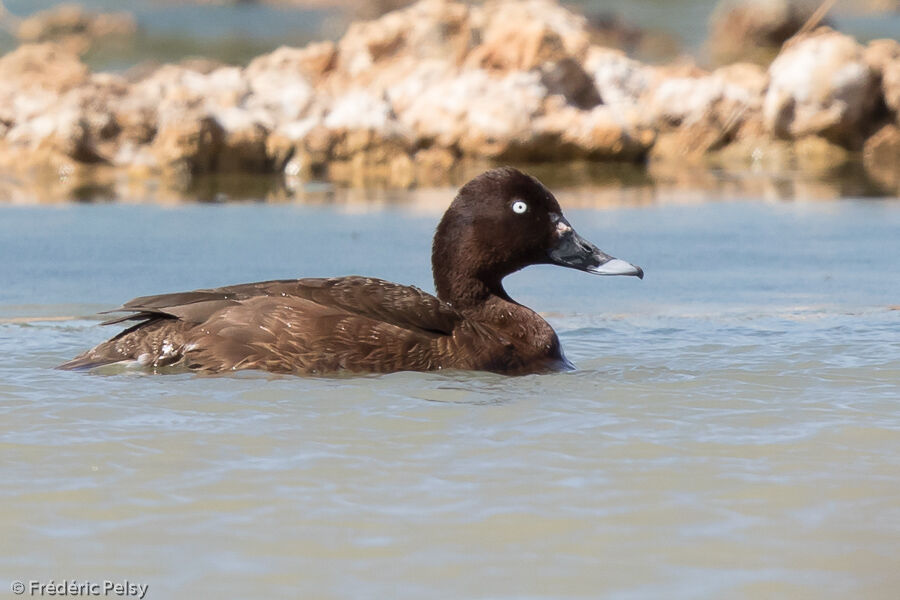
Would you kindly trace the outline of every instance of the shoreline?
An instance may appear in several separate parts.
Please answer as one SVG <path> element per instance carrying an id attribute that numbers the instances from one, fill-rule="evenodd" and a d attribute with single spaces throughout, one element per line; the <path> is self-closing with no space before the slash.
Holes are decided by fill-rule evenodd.
<path id="1" fill-rule="evenodd" d="M 24 44 L 0 60 L 0 201 L 21 203 L 44 187 L 35 201 L 113 199 L 162 193 L 175 197 L 206 186 L 208 194 L 243 198 L 242 186 L 266 199 L 291 198 L 309 182 L 327 181 L 337 186 L 403 188 L 453 185 L 479 166 L 507 163 L 557 165 L 623 163 L 643 168 L 650 183 L 690 178 L 687 172 L 724 174 L 737 179 L 799 177 L 826 183 L 837 173 L 861 171 L 858 186 L 900 197 L 900 42 L 878 39 L 865 46 L 824 26 L 788 40 L 768 68 L 737 62 L 707 72 L 686 61 L 652 66 L 593 43 L 587 19 L 553 2 L 538 0 L 522 3 L 499 1 L 472 6 L 443 0 L 425 0 L 372 21 L 354 23 L 338 42 L 316 42 L 301 48 L 282 47 L 239 68 L 201 60 L 161 66 L 151 72 L 120 75 L 91 72 L 75 54 L 54 43 Z M 280 183 L 254 188 L 254 181 L 271 178 Z"/>

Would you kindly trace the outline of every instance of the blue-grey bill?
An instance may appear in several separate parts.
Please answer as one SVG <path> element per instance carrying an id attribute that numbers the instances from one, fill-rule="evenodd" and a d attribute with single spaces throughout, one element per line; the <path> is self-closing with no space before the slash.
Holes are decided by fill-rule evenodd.
<path id="1" fill-rule="evenodd" d="M 557 236 L 554 246 L 548 250 L 548 258 L 551 263 L 600 275 L 629 275 L 643 278 L 643 270 L 639 267 L 606 254 L 590 242 L 581 237 L 562 216 L 558 216 L 556 220 L 557 226 Z"/>
<path id="2" fill-rule="evenodd" d="M 636 276 L 641 279 L 643 278 L 643 270 L 639 267 L 620 259 L 614 258 L 610 258 L 609 260 L 598 265 L 585 268 L 586 272 L 602 275 L 606 275 L 610 276 L 617 275 L 621 275 Z"/>

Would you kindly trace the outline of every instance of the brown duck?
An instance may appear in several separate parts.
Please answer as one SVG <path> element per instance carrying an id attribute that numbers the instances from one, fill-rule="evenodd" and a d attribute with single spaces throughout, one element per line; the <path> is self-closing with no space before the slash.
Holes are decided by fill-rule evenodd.
<path id="1" fill-rule="evenodd" d="M 487 171 L 463 186 L 438 225 L 433 243 L 432 264 L 437 298 L 415 287 L 360 276 L 267 281 L 211 289 L 136 298 L 115 311 L 129 314 L 106 321 L 104 325 L 136 321 L 131 327 L 62 365 L 61 369 L 85 369 L 130 360 L 149 368 L 177 365 L 204 372 L 256 369 L 280 373 L 312 374 L 413 371 L 449 369 L 482 370 L 508 374 L 525 374 L 571 368 L 550 325 L 532 310 L 512 300 L 502 286 L 502 278 L 531 264 L 555 264 L 601 275 L 643 275 L 643 269 L 607 255 L 578 235 L 566 220 L 555 197 L 534 178 L 510 167 Z"/>

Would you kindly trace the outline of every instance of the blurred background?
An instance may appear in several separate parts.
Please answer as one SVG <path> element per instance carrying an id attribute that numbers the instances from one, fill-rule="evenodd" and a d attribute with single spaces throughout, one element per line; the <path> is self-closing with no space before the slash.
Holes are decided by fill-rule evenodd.
<path id="1" fill-rule="evenodd" d="M 8 12 L 0 33 L 0 52 L 8 51 L 19 42 L 62 38 L 83 35 L 90 13 L 114 13 L 119 17 L 106 32 L 104 43 L 90 43 L 84 58 L 93 69 L 121 71 L 146 61 L 173 62 L 198 56 L 233 64 L 245 64 L 256 56 L 284 45 L 301 46 L 318 39 L 338 40 L 351 21 L 375 18 L 391 10 L 412 4 L 406 0 L 355 2 L 347 0 L 206 0 L 186 1 L 164 0 L 86 0 L 77 3 L 48 0 L 3 0 Z M 606 33 L 606 44 L 624 49 L 641 60 L 667 61 L 684 52 L 695 57 L 701 65 L 713 62 L 707 44 L 713 25 L 731 3 L 727 0 L 582 0 L 562 3 L 587 16 L 599 31 Z M 829 14 L 830 23 L 864 43 L 876 38 L 897 37 L 900 30 L 900 13 L 895 0 L 838 0 Z M 818 3 L 763 0 L 756 5 L 777 4 L 785 15 L 792 4 L 808 15 Z M 784 39 L 794 32 L 784 32 Z"/>
<path id="2" fill-rule="evenodd" d="M 184 199 L 314 197 L 323 184 L 357 188 L 399 188 L 458 184 L 492 164 L 511 163 L 538 170 L 553 183 L 608 182 L 615 191 L 645 200 L 661 187 L 790 196 L 799 184 L 804 194 L 823 197 L 895 195 L 899 187 L 900 133 L 896 123 L 900 94 L 900 8 L 893 0 L 769 0 L 599 1 L 447 2 L 243 1 L 87 0 L 79 4 L 34 0 L 0 1 L 0 94 L 7 108 L 0 110 L 0 199 L 154 197 Z"/>

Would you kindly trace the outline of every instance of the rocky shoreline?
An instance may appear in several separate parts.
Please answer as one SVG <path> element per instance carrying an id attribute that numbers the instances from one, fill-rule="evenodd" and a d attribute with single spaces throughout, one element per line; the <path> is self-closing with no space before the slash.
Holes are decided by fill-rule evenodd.
<path id="1" fill-rule="evenodd" d="M 300 48 L 285 47 L 259 57 L 243 68 L 200 61 L 162 66 L 150 72 L 118 74 L 91 73 L 74 52 L 54 43 L 25 44 L 0 58 L 0 200 L 9 200 L 31 180 L 50 177 L 63 189 L 103 186 L 140 193 L 160 185 L 184 189 L 207 174 L 277 174 L 300 181 L 321 179 L 354 185 L 414 186 L 448 183 L 457 171 L 473 163 L 520 162 L 622 161 L 654 165 L 658 171 L 690 164 L 737 170 L 829 170 L 860 160 L 868 175 L 890 194 L 900 194 L 900 42 L 880 39 L 865 45 L 825 26 L 789 39 L 768 67 L 736 62 L 707 72 L 689 63 L 658 66 L 641 63 L 616 50 L 595 45 L 586 19 L 548 0 L 489 1 L 477 6 L 443 0 L 424 0 L 373 21 L 354 23 L 339 42 L 319 42 Z"/>

